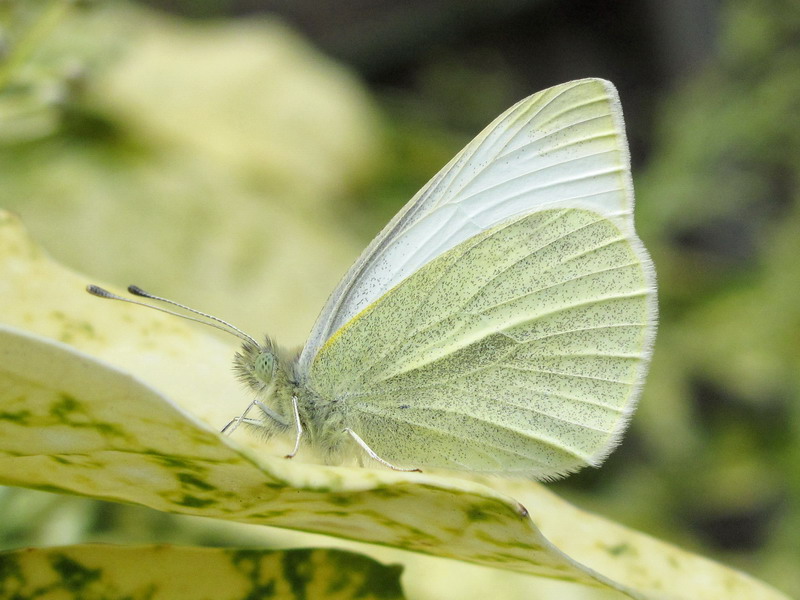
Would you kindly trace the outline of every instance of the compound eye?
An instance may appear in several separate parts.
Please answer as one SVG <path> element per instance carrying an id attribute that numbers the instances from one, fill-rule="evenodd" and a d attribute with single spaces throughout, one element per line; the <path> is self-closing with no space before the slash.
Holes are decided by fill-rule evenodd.
<path id="1" fill-rule="evenodd" d="M 255 376 L 261 381 L 268 384 L 273 380 L 276 364 L 276 358 L 270 353 L 261 353 L 256 359 L 254 364 Z"/>

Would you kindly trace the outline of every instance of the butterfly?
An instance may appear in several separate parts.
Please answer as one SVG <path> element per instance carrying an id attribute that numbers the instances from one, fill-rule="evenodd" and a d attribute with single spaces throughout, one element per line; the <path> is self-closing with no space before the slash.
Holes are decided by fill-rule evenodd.
<path id="1" fill-rule="evenodd" d="M 294 457 L 303 442 L 315 447 L 333 464 L 351 455 L 370 458 L 398 471 L 433 467 L 554 479 L 589 465 L 598 466 L 618 443 L 636 404 L 648 368 L 657 322 L 655 271 L 634 229 L 630 161 L 619 97 L 612 83 L 599 79 L 584 79 L 555 86 L 526 98 L 500 115 L 423 187 L 365 249 L 330 296 L 301 352 L 294 356 L 276 347 L 268 337 L 262 343 L 222 320 L 192 310 L 245 341 L 233 364 L 240 378 L 253 390 L 255 399 L 225 430 L 245 424 L 268 434 L 295 435 Z M 175 304 L 131 286 L 133 294 Z M 92 285 L 95 295 L 116 296 Z"/>

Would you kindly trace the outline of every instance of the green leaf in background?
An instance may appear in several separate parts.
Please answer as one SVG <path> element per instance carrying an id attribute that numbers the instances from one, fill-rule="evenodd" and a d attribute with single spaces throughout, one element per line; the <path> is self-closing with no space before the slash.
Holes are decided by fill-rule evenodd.
<path id="1" fill-rule="evenodd" d="M 401 569 L 396 566 L 384 566 L 367 557 L 347 552 L 323 549 L 300 549 L 280 551 L 162 546 L 136 546 L 83 545 L 79 546 L 0 552 L 0 596 L 4 598 L 48 600 L 100 600 L 106 598 L 138 600 L 175 600 L 265 598 L 288 600 L 310 598 L 332 600 L 362 599 L 367 600 L 400 600 L 404 598 L 399 579 Z"/>

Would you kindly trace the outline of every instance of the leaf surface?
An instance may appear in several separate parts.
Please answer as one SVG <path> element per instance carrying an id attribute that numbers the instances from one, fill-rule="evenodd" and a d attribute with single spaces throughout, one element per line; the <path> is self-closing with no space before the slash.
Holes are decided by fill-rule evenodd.
<path id="1" fill-rule="evenodd" d="M 102 301 L 85 293 L 86 279 L 53 263 L 27 236 L 15 217 L 5 212 L 0 218 L 0 297 L 2 301 L 0 340 L 0 483 L 139 504 L 162 510 L 321 533 L 614 590 L 633 598 L 783 598 L 781 594 L 750 577 L 575 508 L 534 482 L 395 472 L 385 470 L 325 466 L 280 458 L 291 443 L 283 439 L 267 446 L 245 438 L 227 439 L 217 430 L 248 401 L 227 372 L 232 349 L 182 323 L 137 307 Z"/>

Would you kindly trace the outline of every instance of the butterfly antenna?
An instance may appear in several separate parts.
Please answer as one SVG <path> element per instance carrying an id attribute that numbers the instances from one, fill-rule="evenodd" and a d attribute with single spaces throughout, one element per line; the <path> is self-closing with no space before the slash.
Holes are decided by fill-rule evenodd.
<path id="1" fill-rule="evenodd" d="M 173 311 L 157 305 L 147 303 L 115 294 L 97 285 L 91 284 L 86 287 L 87 292 L 97 297 L 121 301 L 153 309 L 168 314 L 216 328 L 234 336 L 257 347 L 260 346 L 254 338 L 230 323 L 219 318 L 171 300 L 151 294 L 135 285 L 130 285 L 127 290 L 133 295 L 168 304 L 202 317 L 203 319 Z"/>

